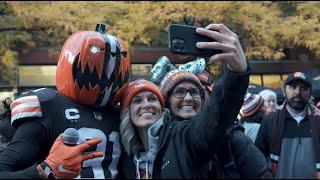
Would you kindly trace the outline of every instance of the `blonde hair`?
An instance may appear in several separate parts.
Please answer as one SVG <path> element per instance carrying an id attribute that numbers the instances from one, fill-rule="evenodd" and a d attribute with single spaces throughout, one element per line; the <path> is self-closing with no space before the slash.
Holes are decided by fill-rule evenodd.
<path id="1" fill-rule="evenodd" d="M 143 149 L 143 146 L 139 137 L 136 132 L 135 128 L 132 122 L 131 121 L 130 114 L 128 108 L 121 113 L 120 134 L 122 143 L 124 147 L 124 148 L 128 154 L 129 155 L 138 153 L 140 149 Z"/>
<path id="2" fill-rule="evenodd" d="M 138 134 L 134 125 L 131 120 L 129 111 L 130 110 L 126 109 L 121 113 L 120 120 L 121 118 L 120 129 L 120 135 L 123 146 L 128 155 L 135 154 L 137 154 L 139 151 L 144 149 L 142 142 Z M 161 117 L 166 117 L 170 113 L 169 109 L 165 108 L 163 108 Z"/>

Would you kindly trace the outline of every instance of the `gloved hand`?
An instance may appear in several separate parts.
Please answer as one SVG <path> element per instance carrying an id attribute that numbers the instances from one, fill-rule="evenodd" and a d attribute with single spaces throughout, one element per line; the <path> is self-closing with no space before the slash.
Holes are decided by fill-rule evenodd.
<path id="1" fill-rule="evenodd" d="M 45 178 L 53 178 L 72 179 L 78 176 L 81 172 L 81 165 L 83 161 L 103 156 L 103 152 L 95 152 L 87 154 L 82 154 L 85 150 L 101 142 L 101 139 L 97 137 L 90 140 L 86 141 L 81 144 L 74 146 L 68 146 L 63 143 L 62 135 L 61 133 L 55 141 L 50 151 L 48 156 L 43 163 L 39 164 L 37 167 L 40 175 Z M 49 174 L 52 170 L 51 175 Z M 50 175 L 51 177 L 47 177 Z M 53 175 L 56 177 L 52 177 Z"/>

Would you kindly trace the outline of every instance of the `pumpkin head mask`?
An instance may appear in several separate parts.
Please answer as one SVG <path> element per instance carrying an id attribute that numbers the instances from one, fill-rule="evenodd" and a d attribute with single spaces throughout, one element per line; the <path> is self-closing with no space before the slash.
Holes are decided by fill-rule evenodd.
<path id="1" fill-rule="evenodd" d="M 70 36 L 66 41 L 61 51 L 57 67 L 56 78 L 56 82 L 57 90 L 64 95 L 82 104 L 98 107 L 102 107 L 108 105 L 114 105 L 119 102 L 124 91 L 128 84 L 129 76 L 130 60 L 129 53 L 126 46 L 123 41 L 115 37 L 100 30 L 101 31 L 86 31 L 78 32 Z"/>

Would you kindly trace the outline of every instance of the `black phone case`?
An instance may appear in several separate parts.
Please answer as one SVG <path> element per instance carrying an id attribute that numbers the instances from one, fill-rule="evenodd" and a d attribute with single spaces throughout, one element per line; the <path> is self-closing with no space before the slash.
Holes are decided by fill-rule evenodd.
<path id="1" fill-rule="evenodd" d="M 199 57 L 210 57 L 213 55 L 224 52 L 221 50 L 217 50 L 199 49 L 196 47 L 196 43 L 199 42 L 211 42 L 215 41 L 215 40 L 208 37 L 199 35 L 196 32 L 196 28 L 198 27 L 185 25 L 176 24 L 172 24 L 169 28 L 169 48 L 171 52 L 175 54 L 186 55 L 191 55 Z"/>

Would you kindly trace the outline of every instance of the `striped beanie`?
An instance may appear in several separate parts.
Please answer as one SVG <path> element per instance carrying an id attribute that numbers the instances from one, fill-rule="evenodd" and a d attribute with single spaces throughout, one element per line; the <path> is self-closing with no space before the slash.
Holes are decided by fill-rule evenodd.
<path id="1" fill-rule="evenodd" d="M 182 70 L 175 69 L 166 74 L 165 76 L 160 83 L 159 87 L 160 87 L 161 92 L 165 100 L 167 101 L 172 91 L 179 83 L 184 82 L 190 82 L 194 84 L 200 89 L 201 95 L 201 99 L 204 99 L 204 89 L 198 77 L 190 72 Z"/>
<path id="2" fill-rule="evenodd" d="M 244 102 L 240 110 L 240 113 L 243 118 L 246 117 L 250 116 L 256 113 L 260 108 L 263 104 L 264 100 L 263 99 L 260 95 L 256 94 L 253 94 L 248 92 L 245 96 L 244 98 Z"/>
<path id="3" fill-rule="evenodd" d="M 160 103 L 163 108 L 165 106 L 164 99 L 158 86 L 151 82 L 144 79 L 138 79 L 136 80 L 131 82 L 124 93 L 120 104 L 121 108 L 121 113 L 130 106 L 130 104 L 132 100 L 135 96 L 141 92 L 145 91 L 149 91 L 153 93 L 157 96 Z"/>

